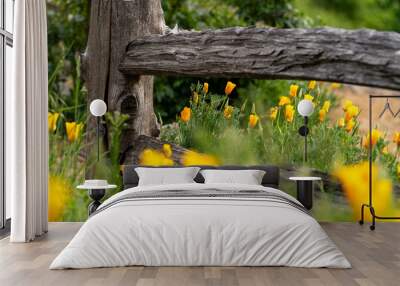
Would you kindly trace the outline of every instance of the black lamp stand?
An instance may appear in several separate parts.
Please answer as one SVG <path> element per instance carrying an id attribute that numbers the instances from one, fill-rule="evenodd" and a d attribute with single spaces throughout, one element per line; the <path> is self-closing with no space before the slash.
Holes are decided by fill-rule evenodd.
<path id="1" fill-rule="evenodd" d="M 99 162 L 100 152 L 100 116 L 98 116 L 97 115 L 96 120 L 97 125 L 96 128 L 97 144 L 97 162 Z"/>
<path id="2" fill-rule="evenodd" d="M 89 188 L 88 193 L 90 197 L 93 201 L 89 204 L 88 209 L 88 214 L 89 216 L 96 211 L 99 206 L 101 205 L 101 201 L 100 200 L 104 197 L 106 190 L 104 189 L 90 189 Z M 100 156 L 100 125 L 101 121 L 100 120 L 100 116 L 96 116 L 96 122 L 97 126 L 96 126 L 97 146 L 97 162 L 99 162 Z"/>
<path id="3" fill-rule="evenodd" d="M 304 125 L 300 127 L 298 131 L 300 135 L 304 137 L 304 162 L 307 162 L 307 136 L 309 133 L 308 122 L 308 118 L 306 115 L 304 118 Z"/>

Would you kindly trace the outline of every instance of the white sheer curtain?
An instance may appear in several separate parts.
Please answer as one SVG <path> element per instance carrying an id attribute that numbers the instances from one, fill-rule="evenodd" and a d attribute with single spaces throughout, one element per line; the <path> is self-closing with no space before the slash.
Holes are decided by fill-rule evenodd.
<path id="1" fill-rule="evenodd" d="M 14 92 L 11 97 L 6 98 L 6 187 L 11 189 L 11 233 L 10 242 L 28 242 L 47 231 L 48 221 L 47 203 L 48 177 L 48 142 L 47 111 L 48 93 L 47 86 L 48 82 L 47 65 L 47 37 L 46 4 L 45 0 L 17 0 L 15 4 L 14 58 L 15 62 L 13 76 L 13 87 Z"/>

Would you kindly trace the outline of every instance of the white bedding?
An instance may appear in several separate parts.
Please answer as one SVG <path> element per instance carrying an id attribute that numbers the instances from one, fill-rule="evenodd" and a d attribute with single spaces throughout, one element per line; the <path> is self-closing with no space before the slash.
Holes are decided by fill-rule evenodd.
<path id="1" fill-rule="evenodd" d="M 108 267 L 134 265 L 157 266 L 280 266 L 350 268 L 350 264 L 341 252 L 330 239 L 314 218 L 290 205 L 254 198 L 155 198 L 135 201 L 124 201 L 111 206 L 88 219 L 68 245 L 51 264 L 50 269 Z M 188 184 L 157 186 L 142 186 L 129 189 L 115 195 L 102 204 L 100 208 L 121 197 L 132 192 L 174 190 L 203 190 L 209 188 L 220 190 L 263 190 L 287 197 L 297 202 L 294 198 L 276 189 L 253 185 L 223 184 L 195 184 Z"/>

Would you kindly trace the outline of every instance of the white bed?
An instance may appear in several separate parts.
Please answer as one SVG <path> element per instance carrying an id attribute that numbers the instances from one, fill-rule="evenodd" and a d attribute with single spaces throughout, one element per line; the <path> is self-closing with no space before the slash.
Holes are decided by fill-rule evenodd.
<path id="1" fill-rule="evenodd" d="M 351 268 L 350 264 L 314 218 L 296 206 L 299 202 L 292 197 L 277 189 L 260 186 L 235 184 L 201 184 L 194 183 L 150 186 L 140 186 L 128 189 L 115 195 L 102 204 L 96 214 L 89 218 L 73 239 L 51 264 L 50 269 L 108 267 L 135 265 L 156 266 L 277 266 Z M 286 203 L 280 200 L 240 196 L 215 197 L 205 196 L 201 197 L 181 196 L 148 198 L 120 199 L 132 195 L 142 194 L 148 191 L 163 192 L 173 190 L 196 192 L 259 191 L 268 193 L 272 198 L 276 195 L 294 204 Z"/>

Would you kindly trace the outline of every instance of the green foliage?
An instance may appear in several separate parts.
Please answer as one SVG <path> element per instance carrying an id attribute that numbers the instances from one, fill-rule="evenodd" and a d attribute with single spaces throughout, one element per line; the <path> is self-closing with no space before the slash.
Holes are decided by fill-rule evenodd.
<path id="1" fill-rule="evenodd" d="M 166 24 L 172 27 L 176 24 L 180 27 L 186 29 L 195 29 L 197 30 L 209 28 L 220 28 L 232 26 L 243 26 L 247 24 L 244 20 L 240 18 L 238 13 L 239 7 L 234 5 L 230 5 L 230 1 L 204 0 L 163 0 L 162 2 Z"/>
<path id="2" fill-rule="evenodd" d="M 293 0 L 285 0 L 281 1 L 271 0 L 250 0 L 246 1 L 238 0 L 227 0 L 230 4 L 236 7 L 241 19 L 245 21 L 247 25 L 270 26 L 283 28 L 304 27 L 308 27 L 311 23 L 309 19 L 300 14 L 300 13 L 292 4 Z"/>
<path id="3" fill-rule="evenodd" d="M 263 154 L 264 149 L 262 137 L 262 132 L 260 129 L 252 130 L 243 128 L 237 128 L 230 126 L 225 129 L 216 137 L 210 137 L 206 130 L 202 130 L 196 133 L 195 140 L 194 139 L 195 145 L 194 149 L 211 154 L 217 157 L 223 165 L 251 165 L 258 164 L 263 161 L 259 156 L 259 154 Z"/>
<path id="4" fill-rule="evenodd" d="M 326 85 L 320 84 L 314 89 L 308 88 L 305 82 L 297 83 L 299 89 L 296 97 L 292 98 L 289 105 L 293 105 L 296 110 L 299 101 L 303 99 L 305 94 L 309 94 L 314 97 L 313 101 L 315 110 L 313 114 L 309 117 L 309 123 L 310 133 L 308 137 L 308 159 L 307 166 L 324 171 L 330 171 L 333 166 L 338 163 L 345 164 L 351 163 L 351 160 L 359 160 L 361 156 L 356 156 L 355 152 L 359 151 L 359 138 L 356 132 L 348 132 L 342 128 L 331 124 L 327 118 L 323 117 L 321 118 L 319 113 L 323 108 L 325 102 L 329 102 L 331 107 L 336 105 L 336 98 L 333 92 Z M 292 122 L 286 115 L 286 105 L 274 107 L 278 108 L 277 115 L 275 119 L 271 121 L 266 121 L 265 125 L 270 126 L 271 134 L 265 137 L 267 149 L 266 152 L 266 158 L 280 164 L 303 165 L 304 142 L 304 138 L 298 134 L 298 130 L 304 123 L 304 119 L 295 111 Z"/>
<path id="5" fill-rule="evenodd" d="M 380 166 L 384 167 L 384 170 L 394 181 L 399 182 L 400 170 L 398 170 L 398 165 L 400 169 L 400 162 L 398 161 L 400 153 L 400 142 L 394 142 L 396 147 L 394 152 L 390 152 L 390 145 L 391 141 L 387 139 L 387 134 L 382 132 L 378 131 L 379 137 L 376 143 L 372 145 L 372 162 L 378 162 Z M 369 157 L 369 150 L 368 148 L 369 144 L 366 144 L 362 155 L 364 160 L 367 161 Z M 369 137 L 365 136 L 363 140 L 369 143 Z"/>
<path id="6" fill-rule="evenodd" d="M 58 218 L 61 221 L 81 221 L 87 216 L 86 209 L 81 206 L 85 206 L 90 202 L 86 192 L 74 190 L 76 186 L 83 182 L 85 178 L 85 169 L 90 166 L 90 162 L 85 160 L 81 155 L 81 153 L 86 147 L 83 138 L 84 134 L 80 134 L 77 140 L 71 142 L 66 138 L 65 121 L 65 116 L 60 115 L 57 125 L 56 131 L 49 133 L 49 175 L 64 178 L 74 191 L 70 195 L 62 216 Z M 55 191 L 50 188 L 49 191 L 50 195 L 55 196 L 59 195 Z M 55 207 L 50 205 L 50 208 Z"/>
<path id="7" fill-rule="evenodd" d="M 82 178 L 84 178 L 84 170 L 85 170 L 83 158 L 80 158 L 80 152 L 84 149 L 84 144 L 80 135 L 79 139 L 73 142 L 68 142 L 67 138 L 62 134 L 65 132 L 63 128 L 59 128 L 55 133 L 49 133 L 49 170 L 50 174 L 55 175 L 66 178 L 69 178 L 72 185 L 79 183 Z M 60 118 L 58 126 L 62 127 L 64 126 L 62 118 L 61 120 Z"/>
<path id="8" fill-rule="evenodd" d="M 163 0 L 162 2 L 167 25 L 172 27 L 176 24 L 181 28 L 198 30 L 210 28 L 219 28 L 237 26 L 252 26 L 250 25 L 285 27 L 294 27 L 296 26 L 305 27 L 310 25 L 309 19 L 300 14 L 291 4 L 293 0 L 283 0 L 279 1 L 271 0 L 253 0 L 249 1 L 229 0 Z M 202 79 L 196 78 L 184 78 L 156 77 L 154 90 L 155 104 L 155 108 L 158 115 L 162 117 L 164 122 L 168 123 L 174 120 L 177 114 L 183 107 L 182 103 L 188 96 L 188 91 L 191 83 Z M 266 82 L 247 79 L 233 79 L 242 89 L 246 89 L 251 85 L 253 90 L 257 89 L 258 85 L 263 86 L 258 88 L 266 88 L 270 84 L 277 90 L 279 85 L 273 84 L 271 80 Z M 214 87 L 219 88 L 223 88 L 226 80 L 220 79 L 209 79 L 208 82 Z"/>
<path id="9" fill-rule="evenodd" d="M 304 165 L 303 158 L 303 146 L 304 138 L 298 134 L 299 127 L 303 125 L 303 119 L 295 110 L 298 103 L 307 94 L 313 96 L 315 111 L 309 118 L 310 137 L 308 135 L 309 159 L 306 165 L 310 167 L 329 172 L 337 164 L 348 164 L 359 162 L 362 158 L 363 151 L 360 147 L 360 138 L 357 125 L 346 131 L 345 129 L 329 122 L 325 115 L 321 117 L 320 111 L 325 108 L 328 112 L 331 105 L 336 105 L 336 98 L 330 86 L 321 84 L 314 88 L 309 88 L 307 82 L 299 82 L 298 91 L 294 97 L 289 97 L 289 86 L 285 95 L 290 102 L 285 104 L 277 105 L 278 99 L 267 101 L 265 106 L 260 107 L 253 103 L 253 97 L 248 97 L 241 105 L 234 107 L 231 117 L 224 114 L 225 107 L 230 104 L 230 96 L 220 95 L 212 93 L 206 94 L 202 91 L 202 85 L 198 84 L 192 87 L 192 94 L 189 106 L 191 110 L 190 120 L 184 117 L 180 118 L 176 124 L 161 129 L 163 138 L 177 136 L 175 142 L 185 147 L 194 149 L 200 152 L 213 154 L 218 157 L 223 164 L 257 164 L 274 163 L 282 165 L 289 164 L 299 166 Z M 251 127 L 249 119 L 250 113 L 258 116 L 259 122 Z M 276 117 L 271 118 L 268 110 L 275 105 L 277 112 Z M 286 106 L 292 106 L 293 116 L 287 113 Z M 247 97 L 239 93 L 241 98 Z M 168 135 L 163 134 L 166 129 Z M 355 122 L 358 117 L 354 117 Z"/>
<path id="10" fill-rule="evenodd" d="M 64 75 L 67 76 L 73 72 L 73 68 L 70 69 L 68 65 L 74 61 L 74 56 L 76 52 L 83 52 L 85 48 L 87 38 L 89 18 L 89 0 L 47 0 L 47 12 L 49 60 L 49 74 L 53 74 L 59 59 L 64 57 L 66 47 L 69 47 L 69 52 L 66 58 L 67 61 L 66 66 L 68 67 L 65 71 Z"/>
<path id="11" fill-rule="evenodd" d="M 313 205 L 312 213 L 314 218 L 319 221 L 331 221 L 350 222 L 354 221 L 352 209 L 350 207 L 346 202 L 343 197 L 336 195 L 331 192 L 317 192 L 315 200 L 317 203 Z"/>
<path id="12" fill-rule="evenodd" d="M 389 30 L 400 31 L 400 2 L 396 0 L 331 0 L 327 1 L 315 0 L 294 0 L 294 6 L 302 13 L 313 19 L 313 22 L 318 24 L 318 26 L 322 26 L 326 25 L 335 27 L 355 29 L 358 28 L 370 28 L 380 30 Z"/>
<path id="13" fill-rule="evenodd" d="M 89 1 L 85 0 L 47 0 L 48 45 L 49 79 L 48 87 L 49 97 L 49 112 L 59 112 L 64 122 L 69 121 L 82 122 L 86 121 L 86 102 L 87 92 L 81 79 L 80 52 L 83 52 L 86 44 L 89 16 Z M 66 132 L 62 128 L 60 132 Z"/>
<path id="14" fill-rule="evenodd" d="M 400 31 L 400 2 L 397 0 L 377 0 L 377 2 L 379 6 L 382 11 L 385 11 L 386 16 L 384 20 L 385 25 L 385 29 L 393 30 L 396 31 Z"/>
<path id="15" fill-rule="evenodd" d="M 337 126 L 330 128 L 327 122 L 323 122 L 322 124 L 315 125 L 309 138 L 309 163 L 316 169 L 326 171 L 332 171 L 332 167 L 336 165 L 348 164 L 352 164 L 360 162 L 362 158 L 362 151 L 360 148 L 360 137 L 357 132 L 349 133 L 344 129 Z"/>
<path id="16" fill-rule="evenodd" d="M 212 140 L 218 136 L 220 132 L 230 125 L 237 126 L 238 122 L 238 113 L 237 109 L 233 112 L 231 120 L 224 120 L 223 108 L 230 103 L 228 96 L 221 97 L 221 96 L 211 93 L 207 93 L 203 91 L 203 85 L 199 83 L 196 85 L 192 85 L 191 90 L 193 95 L 190 101 L 191 117 L 188 122 L 179 121 L 179 128 L 180 132 L 178 138 L 179 145 L 189 148 L 194 147 L 197 137 L 207 136 L 206 140 Z M 207 131 L 203 133 L 202 131 Z"/>
<path id="17" fill-rule="evenodd" d="M 258 113 L 264 114 L 268 107 L 273 106 L 278 100 L 280 96 L 288 96 L 289 85 L 293 82 L 282 80 L 255 80 L 250 82 L 249 86 L 242 87 L 239 83 L 239 87 L 237 89 L 237 93 L 241 96 L 238 96 L 235 102 L 241 105 L 246 101 L 255 103 Z M 250 112 L 251 106 L 247 106 L 247 111 Z"/>
<path id="18" fill-rule="evenodd" d="M 49 76 L 48 88 L 49 94 L 49 112 L 59 112 L 65 121 L 73 121 L 82 122 L 86 120 L 86 105 L 87 91 L 82 82 L 80 70 L 80 60 L 77 55 L 72 63 L 74 72 L 69 76 L 67 81 L 62 81 L 65 71 L 66 55 L 69 53 L 65 51 L 64 56 L 59 59 L 54 70 Z"/>

